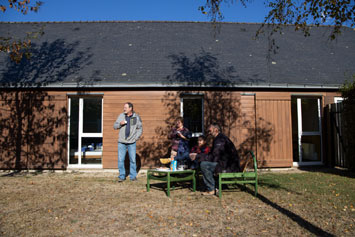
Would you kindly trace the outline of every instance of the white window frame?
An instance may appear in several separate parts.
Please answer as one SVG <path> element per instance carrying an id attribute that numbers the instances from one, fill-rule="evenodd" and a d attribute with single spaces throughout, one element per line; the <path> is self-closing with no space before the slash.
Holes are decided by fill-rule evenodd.
<path id="1" fill-rule="evenodd" d="M 180 111 L 181 117 L 184 117 L 183 104 L 183 100 L 186 99 L 201 99 L 202 113 L 202 132 L 200 132 L 192 133 L 192 137 L 198 137 L 204 134 L 204 99 L 203 95 L 199 94 L 191 94 L 187 95 L 183 95 L 180 99 Z"/>
<path id="2" fill-rule="evenodd" d="M 340 103 L 345 99 L 343 97 L 334 97 L 334 103 Z"/>
<path id="3" fill-rule="evenodd" d="M 101 103 L 101 129 L 101 133 L 84 133 L 83 130 L 83 117 L 84 99 L 89 97 L 79 97 L 79 118 L 78 125 L 79 129 L 78 136 L 78 164 L 70 164 L 70 131 L 71 101 L 71 97 L 69 97 L 68 100 L 68 138 L 67 151 L 68 149 L 67 156 L 67 161 L 68 167 L 69 169 L 74 168 L 86 168 L 90 169 L 93 168 L 97 168 L 101 169 L 103 168 L 102 161 L 101 159 L 101 164 L 82 164 L 81 161 L 82 155 L 81 148 L 82 142 L 82 138 L 91 137 L 99 137 L 103 138 L 103 105 L 104 101 L 102 96 L 101 98 L 102 102 Z M 102 148 L 103 150 L 103 145 Z M 101 153 L 102 155 L 102 150 Z"/>
<path id="4" fill-rule="evenodd" d="M 302 99 L 310 99 L 305 96 L 301 97 L 297 97 L 297 110 L 298 130 L 298 147 L 299 161 L 297 162 L 293 162 L 293 166 L 297 167 L 302 166 L 323 165 L 323 156 L 322 131 L 321 110 L 321 97 L 317 97 L 318 111 L 319 127 L 317 132 L 304 132 L 302 126 L 302 110 L 301 103 Z M 302 159 L 302 144 L 301 142 L 302 136 L 311 136 L 313 135 L 319 135 L 320 137 L 320 147 L 321 145 L 320 152 L 320 156 L 321 160 L 320 161 L 308 162 L 303 162 Z"/>
<path id="5" fill-rule="evenodd" d="M 338 105 L 335 105 L 338 107 L 340 105 L 337 103 L 342 103 L 344 100 L 344 98 L 342 97 L 334 97 L 334 103 Z M 341 127 L 342 126 L 341 121 L 341 119 L 339 119 L 339 114 L 336 114 L 337 119 L 335 119 L 336 125 L 337 127 Z M 339 142 L 337 145 L 337 156 L 340 157 L 341 155 L 341 151 L 340 153 L 341 149 L 340 146 L 341 146 Z M 338 142 L 340 140 L 340 136 L 342 136 L 342 134 L 336 133 L 337 138 Z M 340 133 L 343 131 L 341 130 L 340 130 Z"/>

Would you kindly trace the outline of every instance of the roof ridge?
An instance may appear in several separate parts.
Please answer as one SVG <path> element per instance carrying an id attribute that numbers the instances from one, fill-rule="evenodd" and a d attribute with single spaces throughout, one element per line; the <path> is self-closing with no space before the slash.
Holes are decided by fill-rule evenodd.
<path id="1" fill-rule="evenodd" d="M 0 23 L 21 24 L 25 24 L 46 23 L 52 23 L 56 24 L 65 23 L 202 23 L 211 24 L 215 23 L 220 24 L 263 24 L 261 23 L 257 23 L 237 22 L 221 22 L 201 21 L 164 21 L 144 20 L 139 20 L 135 21 L 135 20 L 130 21 L 114 20 L 98 20 L 88 21 L 90 20 L 85 21 L 79 20 L 81 21 L 32 21 L 22 22 L 0 21 Z"/>
<path id="2" fill-rule="evenodd" d="M 78 23 L 183 23 L 188 23 L 209 24 L 225 24 L 246 25 L 263 25 L 261 24 L 270 25 L 274 25 L 271 23 L 266 23 L 260 22 L 262 23 L 252 22 L 222 22 L 200 21 L 165 21 L 143 20 L 132 21 L 114 20 L 103 20 L 83 21 L 79 20 L 81 21 L 38 21 L 16 22 L 12 22 L 0 21 L 0 24 L 57 24 Z M 314 27 L 335 27 L 332 25 L 320 25 L 310 24 L 307 26 Z M 282 26 L 296 26 L 293 24 L 285 24 Z M 347 26 L 343 26 L 341 27 L 345 28 L 354 29 L 351 27 Z"/>

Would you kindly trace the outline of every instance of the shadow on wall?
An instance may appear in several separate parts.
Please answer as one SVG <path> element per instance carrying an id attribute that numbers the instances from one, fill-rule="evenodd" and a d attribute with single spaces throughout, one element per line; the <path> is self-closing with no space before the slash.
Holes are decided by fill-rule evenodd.
<path id="1" fill-rule="evenodd" d="M 150 142 L 144 142 L 138 146 L 142 153 L 142 157 L 148 157 L 144 162 L 144 166 L 154 167 L 161 166 L 159 158 L 165 157 L 169 157 L 170 152 L 171 142 L 167 137 L 177 118 L 181 116 L 180 111 L 180 99 L 183 95 L 190 94 L 198 94 L 203 96 L 204 104 L 204 131 L 206 131 L 208 125 L 215 122 L 221 125 L 223 132 L 233 140 L 238 140 L 239 144 L 238 148 L 241 157 L 244 157 L 248 151 L 252 150 L 256 151 L 256 143 L 258 148 L 269 152 L 274 133 L 273 125 L 259 118 L 255 124 L 255 120 L 249 120 L 245 113 L 241 110 L 241 102 L 239 97 L 231 91 L 224 90 L 221 88 L 213 90 L 203 88 L 204 82 L 212 82 L 213 85 L 223 86 L 231 84 L 237 77 L 234 76 L 236 72 L 232 67 L 221 68 L 216 57 L 202 51 L 200 56 L 191 59 L 182 54 L 170 56 L 173 61 L 172 66 L 175 71 L 172 75 L 167 77 L 167 86 L 178 82 L 182 82 L 188 85 L 197 85 L 196 90 L 192 91 L 188 90 L 167 91 L 162 99 L 162 104 L 166 109 L 168 114 L 165 120 L 165 126 L 157 126 L 155 129 L 155 134 Z M 239 141 L 240 136 L 232 133 L 243 128 L 248 128 L 248 135 L 243 137 L 243 141 Z M 212 139 L 210 136 L 207 141 L 211 144 Z M 262 165 L 263 161 L 257 161 Z"/>
<path id="2" fill-rule="evenodd" d="M 8 59 L 6 67 L 6 71 L 0 74 L 0 84 L 6 88 L 10 87 L 12 89 L 2 90 L 0 96 L 0 168 L 5 169 L 64 169 L 67 165 L 66 155 L 67 133 L 67 106 L 66 97 L 60 97 L 49 94 L 42 89 L 36 89 L 36 87 L 44 86 L 51 83 L 66 81 L 84 67 L 90 64 L 91 55 L 88 48 L 85 52 L 76 51 L 80 42 L 70 43 L 60 39 L 52 42 L 45 42 L 40 45 L 33 44 L 30 59 L 23 58 L 21 62 L 17 64 Z M 75 83 L 79 86 L 81 82 L 81 77 L 75 77 Z"/>
<path id="3" fill-rule="evenodd" d="M 51 169 L 56 168 L 62 169 L 66 167 L 66 145 L 67 135 L 66 130 L 67 112 L 65 107 L 57 108 L 55 100 L 45 92 L 37 91 L 14 91 L 10 92 L 1 93 L 0 100 L 1 111 L 0 114 L 0 145 L 1 153 L 0 167 L 4 169 Z"/>
<path id="4" fill-rule="evenodd" d="M 270 146 L 273 141 L 275 132 L 274 125 L 260 117 L 255 120 L 251 121 L 246 119 L 243 120 L 243 127 L 247 127 L 247 136 L 243 139 L 238 148 L 241 156 L 245 157 L 249 156 L 248 151 L 254 151 L 255 157 L 256 155 L 258 167 L 262 167 L 265 166 L 266 162 L 264 158 L 266 156 L 262 156 L 263 158 L 258 157 L 258 154 L 270 152 Z M 253 168 L 253 164 L 251 161 L 249 164 L 249 168 Z M 254 127 L 250 127 L 251 122 L 255 123 Z"/>

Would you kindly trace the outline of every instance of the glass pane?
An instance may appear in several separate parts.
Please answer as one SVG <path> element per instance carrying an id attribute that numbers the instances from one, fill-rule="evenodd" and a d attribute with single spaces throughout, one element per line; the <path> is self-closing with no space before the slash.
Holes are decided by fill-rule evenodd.
<path id="1" fill-rule="evenodd" d="M 83 132 L 86 133 L 101 133 L 101 129 L 102 107 L 102 99 L 100 98 L 86 98 L 84 99 L 83 120 Z"/>
<path id="2" fill-rule="evenodd" d="M 317 161 L 321 161 L 321 140 L 319 135 L 316 135 L 312 136 L 302 136 L 301 142 L 302 150 L 302 161 L 304 162 Z"/>
<path id="3" fill-rule="evenodd" d="M 202 131 L 203 122 L 202 119 L 203 119 L 202 114 L 202 98 L 190 99 L 185 99 L 184 97 L 183 102 L 183 108 L 184 126 L 188 128 L 192 133 L 201 133 Z"/>
<path id="4" fill-rule="evenodd" d="M 84 164 L 101 164 L 102 156 L 102 138 L 96 138 L 98 137 L 93 138 L 89 137 L 91 138 L 82 138 L 81 159 L 81 163 Z"/>
<path id="5" fill-rule="evenodd" d="M 78 157 L 74 154 L 78 152 L 78 132 L 79 112 L 79 98 L 71 98 L 70 101 L 71 101 L 70 116 L 70 125 L 69 150 L 69 164 L 78 164 Z"/>
<path id="6" fill-rule="evenodd" d="M 319 126 L 318 107 L 318 99 L 316 98 L 302 98 L 301 100 L 302 120 L 302 131 L 305 132 L 318 132 L 319 130 Z"/>

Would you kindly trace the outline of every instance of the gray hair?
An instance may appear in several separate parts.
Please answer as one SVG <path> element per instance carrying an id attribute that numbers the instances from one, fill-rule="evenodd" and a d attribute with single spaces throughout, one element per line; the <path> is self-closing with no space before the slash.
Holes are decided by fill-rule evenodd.
<path id="1" fill-rule="evenodd" d="M 220 125 L 216 123 L 211 123 L 213 124 L 209 125 L 215 128 L 220 132 L 221 132 L 221 129 Z"/>
<path id="2" fill-rule="evenodd" d="M 133 104 L 131 102 L 127 102 L 124 104 L 127 104 L 130 109 L 131 107 L 133 112 Z"/>

